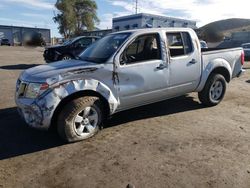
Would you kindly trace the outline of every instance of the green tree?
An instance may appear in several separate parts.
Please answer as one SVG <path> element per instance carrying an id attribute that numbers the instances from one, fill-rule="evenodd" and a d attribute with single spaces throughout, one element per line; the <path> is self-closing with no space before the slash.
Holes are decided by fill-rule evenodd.
<path id="1" fill-rule="evenodd" d="M 99 20 L 97 16 L 97 5 L 95 1 L 93 0 L 57 0 L 55 6 L 58 10 L 58 12 L 53 19 L 55 23 L 56 23 L 60 24 L 58 28 L 60 33 L 66 38 L 79 35 L 85 30 L 89 31 L 94 29 L 96 24 L 100 21 Z"/>

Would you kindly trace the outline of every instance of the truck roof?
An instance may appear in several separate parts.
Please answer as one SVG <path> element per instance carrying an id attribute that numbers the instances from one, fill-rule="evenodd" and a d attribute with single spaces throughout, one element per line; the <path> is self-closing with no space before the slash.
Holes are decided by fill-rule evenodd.
<path id="1" fill-rule="evenodd" d="M 193 32 L 194 30 L 190 28 L 182 28 L 174 27 L 172 28 L 169 27 L 165 28 L 152 28 L 136 29 L 130 30 L 120 31 L 112 33 L 112 34 L 125 33 L 139 33 L 154 32 L 164 31 L 173 32 L 191 32 L 191 31 Z"/>

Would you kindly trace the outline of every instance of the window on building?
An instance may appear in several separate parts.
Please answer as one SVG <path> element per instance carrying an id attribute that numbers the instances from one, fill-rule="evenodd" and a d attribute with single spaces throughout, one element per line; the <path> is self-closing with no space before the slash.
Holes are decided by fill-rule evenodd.
<path id="1" fill-rule="evenodd" d="M 118 26 L 117 25 L 114 29 L 117 31 L 119 31 L 120 27 Z"/>
<path id="2" fill-rule="evenodd" d="M 125 28 L 125 29 L 129 30 L 127 29 L 130 29 L 130 25 L 126 25 Z"/>
<path id="3" fill-rule="evenodd" d="M 133 28 L 138 28 L 138 24 L 133 24 Z"/>
<path id="4" fill-rule="evenodd" d="M 167 33 L 167 39 L 168 45 L 170 52 L 171 57 L 175 57 L 190 54 L 193 50 L 192 41 L 190 36 L 189 33 L 185 32 L 181 33 L 182 32 L 178 32 L 176 33 Z"/>
<path id="5" fill-rule="evenodd" d="M 140 36 L 132 43 L 127 47 L 122 56 L 122 58 L 121 62 L 125 64 L 130 64 L 138 62 L 142 62 L 152 60 L 156 60 L 161 59 L 160 40 L 159 35 L 157 34 L 151 34 L 147 35 L 144 35 Z"/>
<path id="6" fill-rule="evenodd" d="M 175 27 L 175 23 L 177 23 L 173 20 L 171 23 L 171 27 Z"/>
<path id="7" fill-rule="evenodd" d="M 185 21 L 183 24 L 183 27 L 187 27 L 188 25 L 187 21 L 186 23 Z"/>

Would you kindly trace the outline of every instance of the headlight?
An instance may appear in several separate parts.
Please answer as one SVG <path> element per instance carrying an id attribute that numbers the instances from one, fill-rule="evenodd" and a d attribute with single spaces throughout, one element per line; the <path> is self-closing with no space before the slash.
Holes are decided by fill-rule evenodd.
<path id="1" fill-rule="evenodd" d="M 49 88 L 49 85 L 46 83 L 41 83 L 43 84 L 37 83 L 29 83 L 25 93 L 25 97 L 30 98 L 36 98 L 44 92 Z"/>

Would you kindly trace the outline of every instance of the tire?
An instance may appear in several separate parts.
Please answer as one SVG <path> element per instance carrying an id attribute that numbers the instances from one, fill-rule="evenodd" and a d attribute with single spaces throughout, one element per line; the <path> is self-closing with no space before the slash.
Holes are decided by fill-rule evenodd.
<path id="1" fill-rule="evenodd" d="M 63 55 L 61 59 L 61 60 L 65 61 L 66 60 L 71 60 L 72 58 L 72 56 L 68 55 Z"/>
<path id="2" fill-rule="evenodd" d="M 41 42 L 40 46 L 43 47 L 47 46 L 46 45 L 46 43 L 45 42 Z"/>
<path id="3" fill-rule="evenodd" d="M 104 115 L 103 106 L 99 98 L 95 97 L 85 96 L 87 97 L 78 98 L 73 100 L 66 104 L 59 114 L 57 123 L 57 127 L 58 133 L 61 137 L 61 138 L 67 142 L 72 143 L 70 142 L 75 142 L 87 139 L 95 135 L 100 130 L 103 120 Z"/>
<path id="4" fill-rule="evenodd" d="M 224 77 L 220 74 L 216 74 L 212 73 L 209 77 L 202 91 L 198 93 L 199 99 L 203 105 L 210 107 L 218 105 L 223 99 L 226 91 L 226 81 Z"/>

